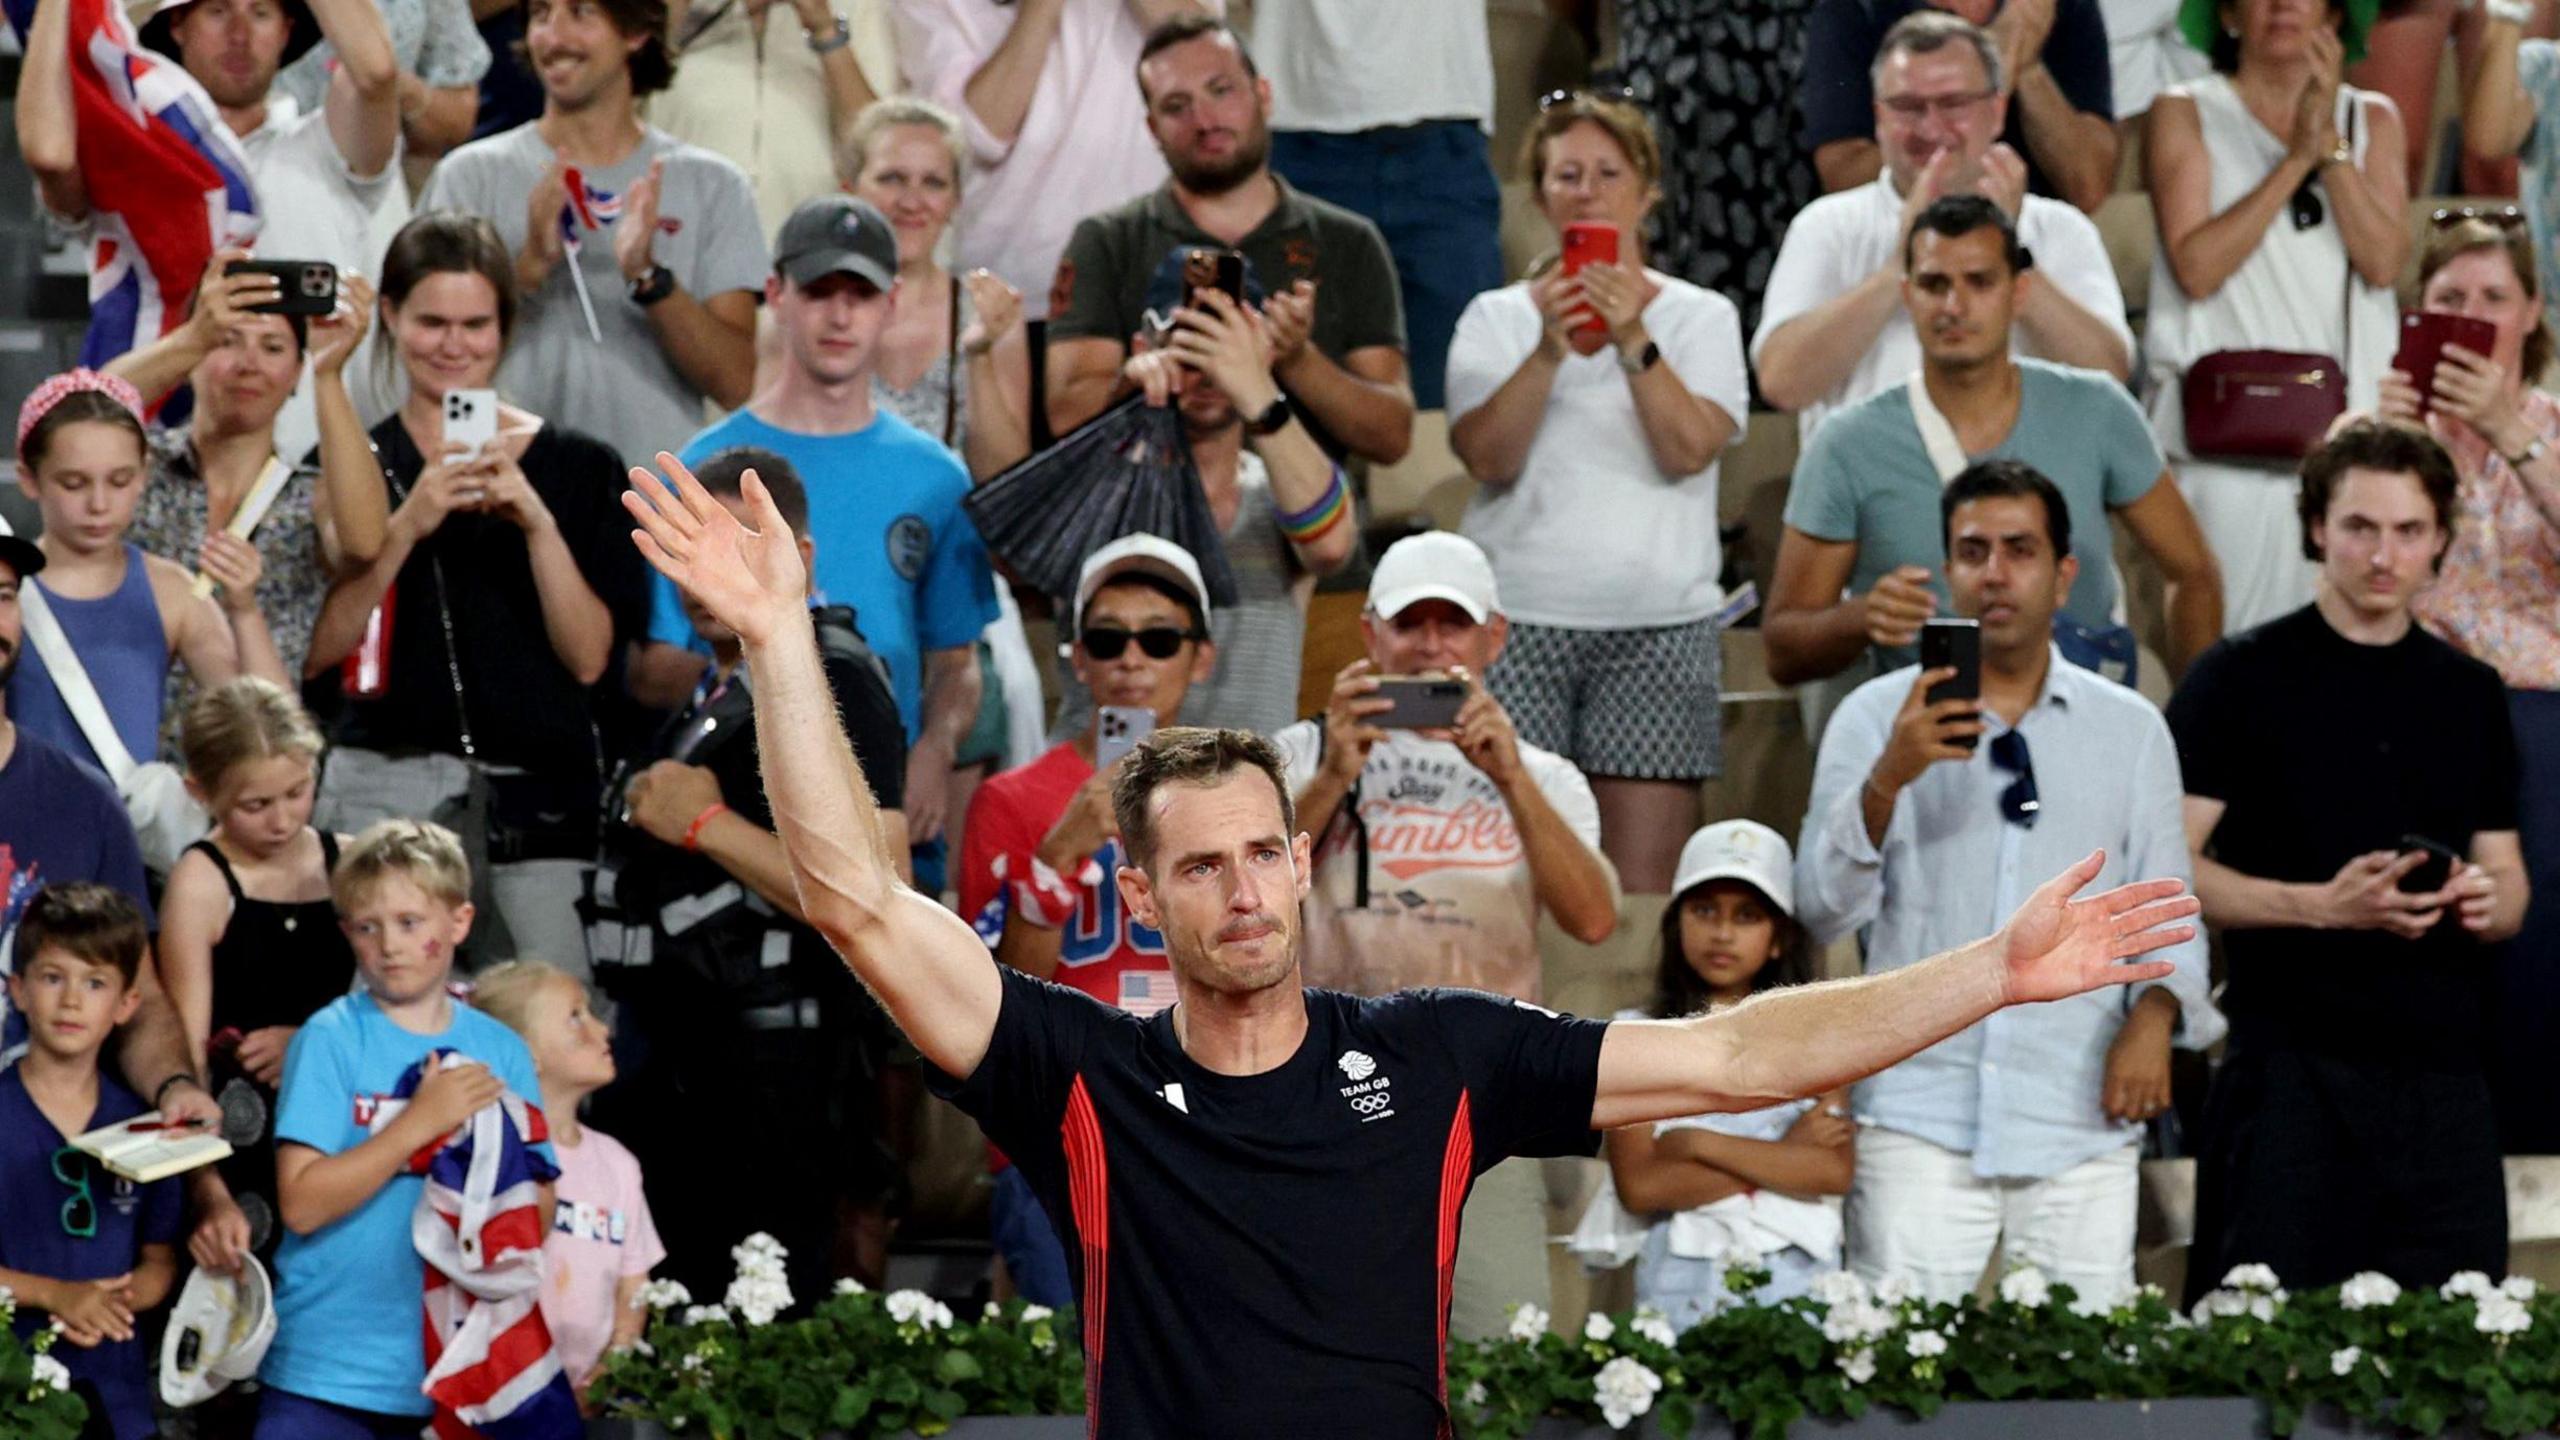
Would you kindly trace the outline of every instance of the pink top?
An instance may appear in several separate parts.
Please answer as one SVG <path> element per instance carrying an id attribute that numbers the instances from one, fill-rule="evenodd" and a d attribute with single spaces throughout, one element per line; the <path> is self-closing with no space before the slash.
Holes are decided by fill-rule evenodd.
<path id="1" fill-rule="evenodd" d="M 2438 430 L 2461 471 L 2455 532 L 2437 579 L 2415 598 L 2412 610 L 2423 625 L 2469 655 L 2493 666 L 2511 689 L 2560 690 L 2560 488 L 2532 483 L 2468 431 L 2439 423 Z M 2546 441 L 2560 448 L 2560 398 L 2528 386 L 2520 409 L 2525 422 Z"/>
<path id="2" fill-rule="evenodd" d="M 575 1147 L 553 1137 L 561 1173 L 557 1182 L 554 1228 L 544 1247 L 545 1279 L 541 1305 L 564 1371 L 574 1383 L 598 1362 L 611 1336 L 616 1314 L 616 1292 L 623 1278 L 644 1275 L 666 1256 L 643 1195 L 641 1166 L 633 1155 L 615 1139 L 587 1126 Z"/>
<path id="3" fill-rule="evenodd" d="M 1067 0 L 1021 127 L 1009 143 L 992 134 L 964 100 L 968 80 L 992 57 L 1024 7 L 987 0 L 895 0 L 897 51 L 912 89 L 960 117 L 974 169 L 964 181 L 956 235 L 957 272 L 985 267 L 1021 292 L 1026 318 L 1046 317 L 1058 259 L 1077 221 L 1162 185 L 1168 172 L 1149 130 L 1133 71 L 1145 36 L 1124 0 Z M 1223 13 L 1225 0 L 1207 0 L 1208 8 Z"/>

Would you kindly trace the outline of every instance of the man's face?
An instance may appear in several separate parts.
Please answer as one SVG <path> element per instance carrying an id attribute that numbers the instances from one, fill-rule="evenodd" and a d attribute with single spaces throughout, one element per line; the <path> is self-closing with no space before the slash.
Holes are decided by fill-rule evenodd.
<path id="1" fill-rule="evenodd" d="M 2407 607 L 2412 596 L 2432 578 L 2435 561 L 2449 540 L 2419 479 L 2411 473 L 2349 468 L 2333 485 L 2326 513 L 2313 523 L 2312 540 L 2322 552 L 2322 576 L 2354 610 L 2367 619 L 2385 619 Z"/>
<path id="2" fill-rule="evenodd" d="M 2032 496 L 1988 496 L 1958 506 L 1948 521 L 1946 577 L 1957 615 L 1980 619 L 1985 650 L 1997 653 L 2014 653 L 2048 644 L 2054 615 L 2066 601 L 2078 567 L 2075 558 L 2054 552 L 2042 501 Z"/>
<path id="3" fill-rule="evenodd" d="M 737 642 L 736 633 L 700 604 L 691 593 L 680 589 L 678 593 L 680 607 L 697 635 L 704 643 L 718 649 Z M 743 497 L 733 494 L 718 494 L 713 497 L 740 525 L 752 529 L 755 522 Z M 814 543 L 804 534 L 795 536 L 805 565 L 814 578 Z"/>
<path id="4" fill-rule="evenodd" d="M 1927 360 L 1943 366 L 1971 366 L 2009 353 L 2012 321 L 2027 279 L 2010 269 L 1999 232 L 1987 226 L 1960 236 L 1948 236 L 1923 228 L 1913 241 L 1911 269 L 1904 282 L 1904 302 Z"/>
<path id="5" fill-rule="evenodd" d="M 16 667 L 22 642 L 22 623 L 19 593 L 23 581 L 13 566 L 0 560 L 0 716 L 5 716 L 5 698 L 7 687 Z"/>
<path id="6" fill-rule="evenodd" d="M 625 36 L 603 7 L 592 0 L 527 0 L 526 51 L 550 108 L 561 111 L 580 110 L 627 93 L 629 57 L 647 41 L 645 36 Z"/>
<path id="7" fill-rule="evenodd" d="M 1247 73 L 1241 53 L 1227 36 L 1213 32 L 1173 45 L 1151 57 L 1140 67 L 1140 82 L 1148 110 L 1148 125 L 1173 175 L 1184 188 L 1200 194 L 1222 194 L 1261 172 L 1268 156 L 1269 84 Z"/>
<path id="8" fill-rule="evenodd" d="M 1071 669 L 1093 694 L 1095 706 L 1143 707 L 1153 712 L 1160 727 L 1173 725 L 1190 686 L 1208 678 L 1214 663 L 1214 647 L 1207 642 L 1185 638 L 1172 656 L 1159 660 L 1148 655 L 1138 639 L 1149 631 L 1187 632 L 1193 627 L 1189 611 L 1176 600 L 1146 584 L 1119 582 L 1101 586 L 1086 607 L 1078 644 L 1070 650 Z M 1096 632 L 1121 632 L 1128 637 L 1118 655 L 1108 661 L 1094 657 L 1080 639 Z"/>
<path id="9" fill-rule="evenodd" d="M 1268 776 L 1248 766 L 1209 784 L 1166 784 L 1150 796 L 1155 852 L 1146 870 L 1123 866 L 1115 879 L 1137 921 L 1163 934 L 1172 966 L 1183 979 L 1224 995 L 1245 995 L 1296 981 L 1300 905 L 1308 891 L 1309 857 L 1305 835 L 1287 836 L 1278 794 Z"/>
<path id="10" fill-rule="evenodd" d="M 1906 195 L 1933 157 L 1944 149 L 1956 155 L 1942 182 L 1949 192 L 1970 191 L 1980 184 L 1980 161 L 2005 127 L 2006 100 L 1993 91 L 1980 57 L 1970 44 L 1952 42 L 1926 54 L 1898 50 L 1882 65 L 1875 82 L 1876 139 L 1896 189 Z"/>
<path id="11" fill-rule="evenodd" d="M 90 962 L 64 949 L 49 946 L 18 966 L 8 985 L 12 1004 L 27 1017 L 30 1044 L 59 1059 L 73 1059 L 95 1053 L 112 1030 L 131 1016 L 140 999 L 138 987 L 128 984 L 114 966 Z"/>
<path id="12" fill-rule="evenodd" d="M 1415 601 L 1388 618 L 1370 612 L 1362 616 L 1362 632 L 1371 664 L 1378 673 L 1390 675 L 1444 674 L 1461 666 L 1481 678 L 1499 656 L 1507 635 L 1507 618 L 1495 613 L 1479 624 L 1465 609 L 1450 601 L 1436 598 Z"/>
<path id="13" fill-rule="evenodd" d="M 178 47 L 180 62 L 221 108 L 244 109 L 264 103 L 293 30 L 292 17 L 280 0 L 200 0 L 172 18 L 169 34 Z"/>
<path id="14" fill-rule="evenodd" d="M 427 998 L 447 981 L 457 948 L 467 936 L 474 910 L 470 904 L 451 905 L 425 891 L 404 874 L 384 874 L 369 892 L 341 911 L 341 925 L 355 953 L 368 990 L 383 1004 L 406 1004 Z"/>
<path id="15" fill-rule="evenodd" d="M 817 383 L 833 386 L 848 383 L 868 375 L 875 361 L 878 344 L 891 316 L 893 291 L 882 291 L 861 277 L 839 272 L 817 278 L 804 286 L 779 275 L 768 277 L 766 295 L 790 361 Z"/>

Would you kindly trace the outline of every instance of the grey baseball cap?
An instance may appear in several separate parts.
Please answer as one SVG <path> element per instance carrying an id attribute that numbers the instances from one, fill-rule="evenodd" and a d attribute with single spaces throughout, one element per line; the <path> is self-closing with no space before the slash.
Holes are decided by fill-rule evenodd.
<path id="1" fill-rule="evenodd" d="M 778 232 L 775 245 L 776 271 L 795 285 L 807 285 L 833 273 L 853 274 L 884 291 L 895 285 L 898 269 L 898 247 L 895 233 L 884 216 L 871 204 L 847 194 L 828 194 L 804 202 L 791 213 Z"/>

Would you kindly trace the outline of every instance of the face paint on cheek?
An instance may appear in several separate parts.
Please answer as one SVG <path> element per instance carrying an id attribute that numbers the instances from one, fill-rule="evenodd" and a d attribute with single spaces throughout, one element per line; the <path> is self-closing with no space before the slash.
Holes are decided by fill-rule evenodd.
<path id="1" fill-rule="evenodd" d="M 424 949 L 425 956 L 431 960 L 441 958 L 444 950 L 444 942 L 431 938 L 425 942 Z"/>

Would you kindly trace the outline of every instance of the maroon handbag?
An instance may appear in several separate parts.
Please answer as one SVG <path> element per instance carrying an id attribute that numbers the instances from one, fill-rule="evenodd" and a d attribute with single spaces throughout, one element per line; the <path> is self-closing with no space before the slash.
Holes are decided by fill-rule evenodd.
<path id="1" fill-rule="evenodd" d="M 2318 445 L 2347 406 L 2344 367 L 2334 358 L 2320 354 L 2266 350 L 2222 350 L 2198 358 L 2181 379 L 2187 449 L 2195 457 L 2297 462 Z"/>

